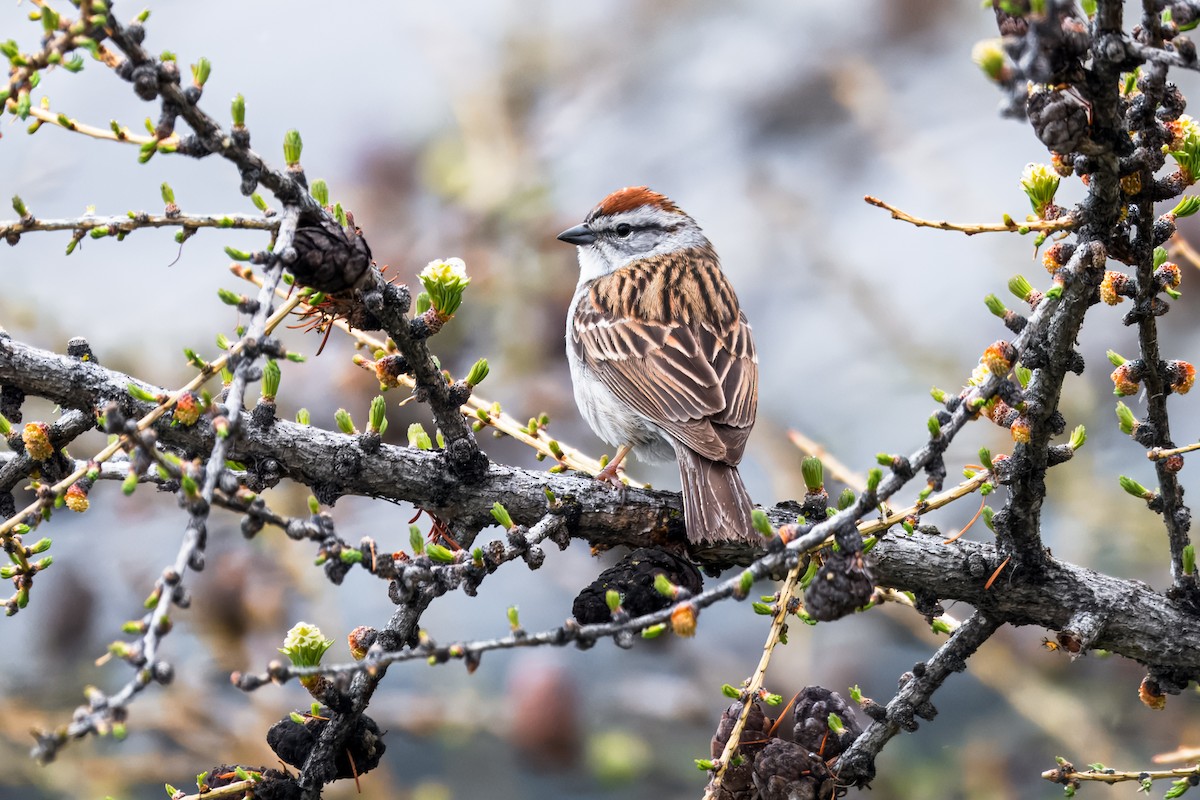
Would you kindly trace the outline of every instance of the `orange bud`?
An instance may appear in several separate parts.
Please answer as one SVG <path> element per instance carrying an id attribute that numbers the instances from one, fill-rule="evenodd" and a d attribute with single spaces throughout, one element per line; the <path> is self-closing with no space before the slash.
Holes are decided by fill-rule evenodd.
<path id="1" fill-rule="evenodd" d="M 671 619 L 672 628 L 677 635 L 689 638 L 695 636 L 697 611 L 691 603 L 684 603 L 677 606 L 672 610 Z"/>
<path id="2" fill-rule="evenodd" d="M 43 461 L 50 458 L 55 453 L 49 437 L 49 428 L 44 422 L 30 422 L 25 425 L 22 434 L 22 440 L 29 456 L 36 461 Z"/>

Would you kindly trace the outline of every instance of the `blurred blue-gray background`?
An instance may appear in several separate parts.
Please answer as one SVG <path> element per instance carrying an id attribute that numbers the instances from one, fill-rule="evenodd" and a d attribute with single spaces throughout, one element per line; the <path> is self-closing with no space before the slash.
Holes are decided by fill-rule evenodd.
<path id="1" fill-rule="evenodd" d="M 997 117 L 998 95 L 969 59 L 974 42 L 995 35 L 990 10 L 968 1 L 791 2 L 448 0 L 439 3 L 151 2 L 146 47 L 214 62 L 202 105 L 222 121 L 234 94 L 244 94 L 254 148 L 279 166 L 284 131 L 301 130 L 308 179 L 322 178 L 362 227 L 378 261 L 406 283 L 432 258 L 462 256 L 473 278 L 463 310 L 433 344 L 444 364 L 457 373 L 485 355 L 493 372 L 480 391 L 522 419 L 546 411 L 555 436 L 597 454 L 604 449 L 577 418 L 562 350 L 563 316 L 577 275 L 572 249 L 553 239 L 613 188 L 644 183 L 668 195 L 698 220 L 716 246 L 754 328 L 761 357 L 760 417 L 742 471 L 758 503 L 798 497 L 802 490 L 789 429 L 802 431 L 859 472 L 881 451 L 909 453 L 923 442 L 931 385 L 961 387 L 985 346 L 1007 334 L 981 301 L 1019 272 L 1043 289 L 1047 281 L 1029 236 L 972 236 L 911 228 L 862 203 L 872 193 L 926 218 L 989 222 L 1028 213 L 1018 179 L 1025 164 L 1047 156 L 1026 125 Z M 391 611 L 383 584 L 356 572 L 337 590 L 312 565 L 312 551 L 269 529 L 248 545 L 231 517 L 214 517 L 208 571 L 190 578 L 198 602 L 179 616 L 164 655 L 178 665 L 175 685 L 147 692 L 132 708 L 127 742 L 78 742 L 48 769 L 28 762 L 29 727 L 65 723 L 87 683 L 112 689 L 129 676 L 123 664 L 93 665 L 177 549 L 183 521 L 170 497 L 98 486 L 88 514 L 53 520 L 55 567 L 39 579 L 30 608 L 0 624 L 0 798 L 152 797 L 221 761 L 275 764 L 262 736 L 271 722 L 308 701 L 296 684 L 241 695 L 227 685 L 231 669 L 261 669 L 295 620 L 308 619 L 340 642 L 356 624 L 382 625 Z M 706 755 L 726 682 L 736 684 L 754 669 L 768 624 L 743 603 L 705 611 L 696 639 L 487 656 L 478 672 L 410 665 L 392 669 L 370 712 L 389 733 L 386 765 L 361 781 L 365 798 L 685 798 L 699 796 L 705 778 L 691 762 Z M 1057 797 L 1061 791 L 1036 777 L 1058 755 L 1130 769 L 1147 768 L 1151 755 L 1200 740 L 1193 693 L 1153 715 L 1137 701 L 1137 665 L 1091 657 L 1073 663 L 1040 647 L 1042 630 L 1004 630 L 938 696 L 939 717 L 884 751 L 876 796 L 903 798 Z M 262 248 L 254 233 L 201 231 L 180 250 L 167 231 L 140 231 L 123 242 L 88 239 L 66 259 L 67 234 L 36 234 L 0 251 L 0 325 L 18 339 L 61 352 L 69 336 L 86 335 L 102 362 L 166 387 L 189 379 L 182 347 L 213 355 L 215 337 L 239 322 L 215 294 L 222 285 L 242 292 L 222 248 Z M 1116 488 L 1120 472 L 1152 483 L 1151 465 L 1116 428 L 1104 349 L 1135 352 L 1119 309 L 1095 308 L 1079 344 L 1090 369 L 1069 380 L 1062 407 L 1070 425 L 1088 424 L 1089 446 L 1052 476 L 1044 536 L 1056 556 L 1163 587 L 1167 580 L 1164 536 L 1150 513 Z M 39 218 L 161 210 L 159 184 L 168 181 L 185 213 L 254 212 L 227 162 L 160 156 L 139 167 L 136 149 L 45 127 L 32 138 L 7 115 L 0 128 L 0 195 L 19 194 Z M 767 686 L 787 696 L 811 682 L 887 700 L 899 674 L 939 644 L 914 613 L 889 608 L 793 633 L 774 658 Z M 505 606 L 516 604 L 531 631 L 562 623 L 574 593 L 609 562 L 576 544 L 533 575 L 513 564 L 485 582 L 478 598 L 444 597 L 424 618 L 437 641 L 503 634 Z M 304 407 L 326 428 L 341 405 L 363 419 L 376 382 L 351 364 L 352 344 L 335 332 L 321 357 L 284 368 L 281 413 Z M 82 74 L 47 73 L 38 89 L 55 111 L 104 128 L 112 118 L 136 130 L 158 111 L 90 59 Z M 333 510 L 343 536 L 405 549 L 411 510 L 345 498 Z M 1165 357 L 1196 360 L 1200 336 L 1187 266 L 1183 298 L 1163 321 Z M 947 456 L 952 478 L 982 444 L 1006 452 L 1008 438 L 983 421 L 963 434 Z M 34 49 L 40 29 L 27 2 L 0 9 L 0 37 Z M 1200 430 L 1188 398 L 1172 399 L 1176 441 L 1195 441 Z M 494 459 L 545 469 L 513 442 L 486 440 Z M 978 506 L 972 498 L 932 518 L 948 532 L 966 524 Z M 631 473 L 658 486 L 678 486 L 672 468 L 632 464 Z M 279 510 L 302 514 L 304 491 L 273 492 Z M 312 356 L 320 337 L 292 330 L 284 341 Z M 422 409 L 389 412 L 397 438 Z M 1083 197 L 1078 181 L 1063 181 L 1061 205 Z M 70 448 L 80 458 L 102 446 L 95 435 Z M 51 417 L 51 407 L 30 401 L 26 418 Z M 117 4 L 118 14 L 131 19 L 142 6 Z M 1176 75 L 1187 95 L 1195 78 Z"/>

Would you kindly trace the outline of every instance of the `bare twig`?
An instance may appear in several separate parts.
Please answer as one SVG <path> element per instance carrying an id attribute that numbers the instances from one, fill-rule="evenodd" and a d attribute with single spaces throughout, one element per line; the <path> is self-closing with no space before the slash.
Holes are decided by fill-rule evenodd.
<path id="1" fill-rule="evenodd" d="M 894 219 L 900 220 L 918 227 L 927 227 L 941 230 L 961 232 L 969 236 L 981 233 L 1002 232 L 1014 232 L 1023 234 L 1033 231 L 1050 233 L 1074 229 L 1077 224 L 1075 217 L 1070 214 L 1054 220 L 1027 220 L 1019 223 L 1006 215 L 1002 223 L 957 223 L 928 220 L 910 214 L 876 197 L 868 195 L 863 198 L 869 204 L 889 211 Z"/>

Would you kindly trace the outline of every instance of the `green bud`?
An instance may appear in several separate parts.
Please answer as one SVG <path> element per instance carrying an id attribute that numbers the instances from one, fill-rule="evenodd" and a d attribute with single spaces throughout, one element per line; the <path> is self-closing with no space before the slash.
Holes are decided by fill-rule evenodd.
<path id="1" fill-rule="evenodd" d="M 1120 366 L 1126 363 L 1126 359 L 1118 353 L 1110 349 L 1106 351 L 1107 357 L 1113 366 Z"/>
<path id="2" fill-rule="evenodd" d="M 770 616 L 774 614 L 774 610 L 770 604 L 756 601 L 752 603 L 752 608 L 757 615 Z"/>
<path id="3" fill-rule="evenodd" d="M 426 544 L 426 553 L 430 558 L 436 562 L 444 564 L 450 564 L 454 562 L 455 558 L 453 551 L 444 546 L 433 543 Z"/>
<path id="4" fill-rule="evenodd" d="M 1002 82 L 1006 71 L 1006 57 L 1002 45 L 1003 39 L 988 39 L 976 43 L 972 50 L 972 59 L 980 68 L 989 79 L 995 82 Z"/>
<path id="5" fill-rule="evenodd" d="M 168 798 L 173 798 L 177 793 L 178 795 L 178 790 L 171 784 L 168 783 L 164 785 Z"/>
<path id="6" fill-rule="evenodd" d="M 469 372 L 466 381 L 467 385 L 471 387 L 477 386 L 486 378 L 489 373 L 489 365 L 486 358 L 481 358 L 476 361 Z"/>
<path id="7" fill-rule="evenodd" d="M 416 314 L 419 315 L 423 314 L 432 306 L 432 301 L 428 292 L 421 291 L 416 298 L 415 306 Z"/>
<path id="8" fill-rule="evenodd" d="M 1032 292 L 1033 288 L 1027 279 L 1020 275 L 1016 275 L 1008 281 L 1008 287 L 1010 292 L 1019 299 L 1023 300 L 1027 299 Z"/>
<path id="9" fill-rule="evenodd" d="M 1069 441 L 1069 445 L 1072 450 L 1078 450 L 1087 440 L 1086 429 L 1084 425 L 1079 425 L 1072 430 Z"/>
<path id="10" fill-rule="evenodd" d="M 133 494 L 136 488 L 138 481 L 138 475 L 130 471 L 122 481 L 122 491 L 124 495 L 128 496 Z"/>
<path id="11" fill-rule="evenodd" d="M 291 628 L 285 638 L 284 645 L 279 651 L 288 657 L 292 664 L 297 667 L 314 666 L 318 665 L 325 652 L 334 643 L 332 639 L 326 639 L 317 626 L 303 622 L 299 622 Z"/>
<path id="12" fill-rule="evenodd" d="M 510 514 L 507 510 L 504 505 L 497 501 L 493 505 L 491 511 L 493 517 L 499 525 L 507 530 L 512 530 L 515 526 Z"/>
<path id="13" fill-rule="evenodd" d="M 268 211 L 268 205 L 264 198 L 258 193 L 253 193 L 251 196 L 251 200 L 257 210 L 264 213 Z"/>
<path id="14" fill-rule="evenodd" d="M 298 165 L 301 157 L 302 149 L 302 141 L 298 130 L 292 129 L 286 132 L 283 142 L 285 162 L 290 168 Z"/>
<path id="15" fill-rule="evenodd" d="M 1002 319 L 1008 311 L 1001 300 L 995 294 L 988 294 L 985 298 L 985 304 L 991 314 Z"/>
<path id="16" fill-rule="evenodd" d="M 194 85 L 198 88 L 202 88 L 209 78 L 211 71 L 211 63 L 206 57 L 201 57 L 197 63 L 191 65 L 193 80 Z"/>
<path id="17" fill-rule="evenodd" d="M 994 470 L 994 466 L 990 449 L 986 447 L 981 447 L 978 452 L 980 462 L 986 469 L 990 471 Z"/>
<path id="18" fill-rule="evenodd" d="M 175 203 L 175 195 L 171 186 L 167 183 L 163 182 L 160 188 L 162 199 L 165 205 L 170 205 Z"/>
<path id="19" fill-rule="evenodd" d="M 619 592 L 612 589 L 606 590 L 605 599 L 606 604 L 610 612 L 616 612 L 620 606 L 622 598 Z"/>
<path id="20" fill-rule="evenodd" d="M 662 573 L 658 573 L 655 577 L 654 582 L 654 589 L 661 595 L 672 600 L 675 597 L 679 587 L 674 585 L 666 575 Z"/>
<path id="21" fill-rule="evenodd" d="M 244 127 L 245 119 L 245 100 L 242 94 L 238 93 L 232 101 L 231 109 L 233 124 L 235 128 Z"/>
<path id="22" fill-rule="evenodd" d="M 727 683 L 722 685 L 721 690 L 723 695 L 732 699 L 739 699 L 742 694 L 741 690 Z"/>
<path id="23" fill-rule="evenodd" d="M 649 639 L 659 638 L 667 629 L 667 625 L 664 623 L 659 623 L 642 630 L 641 634 L 642 638 Z"/>
<path id="24" fill-rule="evenodd" d="M 768 705 L 773 707 L 778 706 L 782 703 L 783 699 L 782 695 L 770 693 L 768 693 L 761 699 Z"/>
<path id="25" fill-rule="evenodd" d="M 226 246 L 223 251 L 232 259 L 236 261 L 250 261 L 252 254 L 229 246 Z"/>
<path id="26" fill-rule="evenodd" d="M 323 208 L 329 206 L 329 193 L 328 186 L 325 180 L 321 179 L 317 179 L 312 184 L 310 190 L 310 194 L 318 204 Z"/>
<path id="27" fill-rule="evenodd" d="M 339 430 L 343 433 L 353 435 L 358 433 L 353 421 L 350 413 L 344 408 L 339 408 L 335 413 L 335 421 Z"/>
<path id="28" fill-rule="evenodd" d="M 231 343 L 228 337 L 223 333 L 218 333 L 216 339 L 216 344 L 220 350 L 225 351 L 231 347 Z"/>
<path id="29" fill-rule="evenodd" d="M 507 608 L 507 619 L 512 630 L 515 631 L 520 629 L 519 612 L 519 608 L 516 604 Z"/>
<path id="30" fill-rule="evenodd" d="M 1049 166 L 1042 164 L 1030 164 L 1025 168 L 1020 181 L 1021 187 L 1029 199 L 1034 213 L 1041 217 L 1053 201 L 1060 182 L 1060 176 Z"/>
<path id="31" fill-rule="evenodd" d="M 0 436 L 7 437 L 11 435 L 12 431 L 12 427 L 10 421 L 0 413 Z"/>
<path id="32" fill-rule="evenodd" d="M 261 395 L 263 399 L 268 402 L 273 402 L 277 396 L 280 385 L 281 377 L 281 371 L 277 362 L 273 359 L 267 359 L 264 365 L 261 389 Z"/>
<path id="33" fill-rule="evenodd" d="M 1063 287 L 1060 285 L 1055 285 L 1045 292 L 1043 296 L 1045 300 L 1056 300 L 1061 298 Z"/>
<path id="34" fill-rule="evenodd" d="M 431 450 L 433 446 L 432 441 L 420 423 L 411 423 L 407 432 L 407 438 L 410 446 L 420 450 Z"/>
<path id="35" fill-rule="evenodd" d="M 710 759 L 695 759 L 694 761 L 698 769 L 702 771 L 712 771 L 715 767 L 715 762 Z"/>
<path id="36" fill-rule="evenodd" d="M 303 425 L 311 425 L 311 415 L 308 409 L 302 408 L 297 411 L 295 419 L 298 424 Z"/>
<path id="37" fill-rule="evenodd" d="M 218 294 L 219 298 L 224 304 L 232 306 L 237 306 L 245 300 L 245 297 L 225 288 L 218 288 Z"/>
<path id="38" fill-rule="evenodd" d="M 414 524 L 410 524 L 409 528 L 410 540 L 410 547 L 415 555 L 422 555 L 425 551 L 425 540 L 420 528 Z"/>
<path id="39" fill-rule="evenodd" d="M 430 296 L 431 306 L 440 317 L 447 318 L 452 317 L 461 304 L 464 291 L 471 281 L 466 272 L 465 262 L 458 258 L 431 261 L 418 275 L 425 290 Z"/>
<path id="40" fill-rule="evenodd" d="M 136 399 L 146 402 L 154 403 L 158 403 L 158 397 L 142 387 L 131 382 L 126 385 L 130 395 Z"/>
<path id="41" fill-rule="evenodd" d="M 927 423 L 928 430 L 932 439 L 936 439 L 940 437 L 941 431 L 940 423 L 936 416 L 930 416 Z"/>
<path id="42" fill-rule="evenodd" d="M 845 730 L 845 726 L 839 715 L 830 711 L 827 722 L 829 728 L 835 735 L 840 735 Z"/>
<path id="43" fill-rule="evenodd" d="M 748 569 L 743 571 L 740 577 L 740 581 L 738 589 L 738 596 L 743 597 L 748 596 L 754 580 L 753 573 Z"/>
<path id="44" fill-rule="evenodd" d="M 345 564 L 352 564 L 361 563 L 363 560 L 363 556 L 362 552 L 356 549 L 343 549 L 339 554 L 339 560 Z"/>
<path id="45" fill-rule="evenodd" d="M 316 497 L 310 494 L 307 499 L 307 503 L 310 514 L 315 516 L 320 513 L 320 504 Z"/>
<path id="46" fill-rule="evenodd" d="M 868 492 L 873 493 L 877 490 L 883 476 L 882 470 L 877 468 L 873 468 L 868 471 L 867 488 Z"/>
<path id="47" fill-rule="evenodd" d="M 1200 210 L 1200 196 L 1193 195 L 1183 197 L 1170 213 L 1177 219 L 1193 215 Z M 1160 264 L 1156 263 L 1155 268 Z"/>
<path id="48" fill-rule="evenodd" d="M 1119 477 L 1119 483 L 1122 489 L 1133 496 L 1148 500 L 1153 499 L 1153 493 L 1148 490 L 1135 480 L 1123 475 Z"/>
<path id="49" fill-rule="evenodd" d="M 751 510 L 751 519 L 754 530 L 764 537 L 769 538 L 774 536 L 775 532 L 765 512 L 761 509 L 756 508 Z"/>
<path id="50" fill-rule="evenodd" d="M 1032 377 L 1032 370 L 1018 363 L 1014 368 L 1014 374 L 1021 388 L 1027 388 Z"/>
<path id="51" fill-rule="evenodd" d="M 847 487 L 840 493 L 837 505 L 837 510 L 841 511 L 846 509 L 855 503 L 855 493 L 851 489 Z"/>
<path id="52" fill-rule="evenodd" d="M 994 531 L 994 526 L 993 519 L 995 514 L 995 510 L 989 506 L 984 505 L 981 516 L 988 529 Z"/>
<path id="53" fill-rule="evenodd" d="M 1153 254 L 1153 267 L 1156 269 L 1168 260 L 1168 255 L 1167 250 L 1160 246 L 1154 249 Z"/>
<path id="54" fill-rule="evenodd" d="M 949 624 L 943 619 L 939 617 L 933 620 L 931 627 L 932 632 L 940 634 L 949 634 L 951 631 Z"/>
<path id="55" fill-rule="evenodd" d="M 820 459 L 815 457 L 808 457 L 803 460 L 801 466 L 802 475 L 807 491 L 812 492 L 820 491 L 823 487 L 823 465 Z"/>

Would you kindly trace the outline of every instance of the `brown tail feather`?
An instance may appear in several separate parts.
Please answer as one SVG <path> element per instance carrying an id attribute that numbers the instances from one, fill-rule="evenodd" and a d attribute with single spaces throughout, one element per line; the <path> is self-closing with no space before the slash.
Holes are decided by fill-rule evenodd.
<path id="1" fill-rule="evenodd" d="M 750 515 L 753 504 L 735 466 L 710 460 L 681 445 L 676 451 L 682 480 L 686 529 L 691 543 L 733 541 L 761 542 L 761 536 L 753 529 Z"/>

